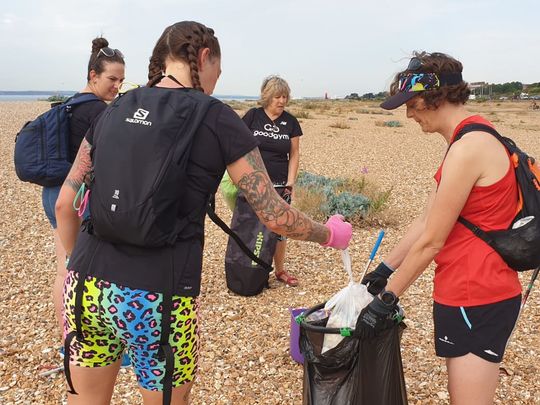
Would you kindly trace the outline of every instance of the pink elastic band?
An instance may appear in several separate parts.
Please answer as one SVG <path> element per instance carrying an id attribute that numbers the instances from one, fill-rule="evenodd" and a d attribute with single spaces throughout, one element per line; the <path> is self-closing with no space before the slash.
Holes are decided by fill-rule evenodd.
<path id="1" fill-rule="evenodd" d="M 81 217 L 83 216 L 87 206 L 89 197 L 90 190 L 87 190 L 84 196 L 78 209 L 78 216 Z"/>

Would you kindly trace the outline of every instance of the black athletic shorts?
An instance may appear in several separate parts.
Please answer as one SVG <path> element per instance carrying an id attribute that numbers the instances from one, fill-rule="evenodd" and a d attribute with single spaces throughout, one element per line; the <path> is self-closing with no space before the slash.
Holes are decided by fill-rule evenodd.
<path id="1" fill-rule="evenodd" d="M 437 356 L 446 358 L 459 357 L 472 353 L 490 362 L 501 363 L 508 340 L 518 318 L 521 301 L 521 294 L 513 298 L 491 304 L 469 307 L 456 307 L 439 304 L 435 302 L 433 308 L 433 314 L 435 333 L 435 350 Z"/>

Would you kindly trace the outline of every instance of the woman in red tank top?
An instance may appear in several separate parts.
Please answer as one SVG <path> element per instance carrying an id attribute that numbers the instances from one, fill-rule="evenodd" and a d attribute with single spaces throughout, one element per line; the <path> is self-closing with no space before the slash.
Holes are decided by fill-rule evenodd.
<path id="1" fill-rule="evenodd" d="M 422 52 L 416 53 L 405 70 L 396 75 L 390 89 L 391 96 L 381 104 L 382 108 L 390 110 L 406 104 L 407 117 L 416 121 L 425 133 L 440 133 L 450 147 L 436 174 L 433 189 L 423 214 L 413 222 L 406 234 L 374 272 L 367 275 L 362 281 L 373 294 L 380 294 L 359 316 L 357 328 L 363 336 L 373 335 L 383 324 L 385 316 L 397 302 L 399 297 L 414 282 L 434 259 L 436 265 L 433 296 L 434 304 L 435 345 L 437 355 L 446 358 L 450 399 L 452 404 L 476 403 L 481 404 L 493 403 L 498 380 L 498 367 L 519 312 L 521 286 L 516 272 L 510 268 L 494 250 L 456 220 L 461 216 L 485 230 L 507 229 L 515 216 L 517 205 L 517 183 L 507 151 L 497 139 L 488 133 L 477 131 L 469 132 L 452 144 L 454 137 L 466 124 L 477 123 L 493 126 L 488 121 L 467 111 L 464 105 L 470 94 L 467 83 L 462 80 L 462 64 L 446 54 Z M 397 268 L 391 280 L 386 281 Z"/>

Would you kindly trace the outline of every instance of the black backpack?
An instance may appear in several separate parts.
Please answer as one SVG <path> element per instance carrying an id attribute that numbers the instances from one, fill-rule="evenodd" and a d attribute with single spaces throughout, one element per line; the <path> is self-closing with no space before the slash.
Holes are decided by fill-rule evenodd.
<path id="1" fill-rule="evenodd" d="M 457 220 L 491 246 L 504 260 L 511 268 L 517 271 L 523 271 L 538 268 L 540 264 L 540 168 L 534 159 L 518 148 L 512 139 L 504 137 L 491 127 L 483 124 L 471 124 L 463 127 L 456 136 L 453 142 L 457 141 L 468 132 L 479 131 L 490 133 L 498 139 L 507 149 L 514 165 L 519 192 L 519 210 L 508 230 L 484 231 L 461 216 Z"/>
<path id="2" fill-rule="evenodd" d="M 194 135 L 212 103 L 218 101 L 194 89 L 174 89 L 155 87 L 143 87 L 128 92 L 111 105 L 96 125 L 91 153 L 93 166 L 90 182 L 90 216 L 91 232 L 101 239 L 144 247 L 156 247 L 174 244 L 179 234 L 192 217 L 178 218 L 180 198 L 185 191 L 186 168 Z M 196 216 L 202 213 L 192 213 Z"/>
<path id="3" fill-rule="evenodd" d="M 63 183 L 71 167 L 69 159 L 70 143 L 69 145 L 70 131 L 69 120 L 71 116 L 71 111 L 73 106 L 98 99 L 94 94 L 86 93 L 60 104 L 54 103 L 51 109 L 40 115 L 32 121 L 27 121 L 15 138 L 14 161 L 16 173 L 20 180 L 48 187 L 58 186 Z"/>

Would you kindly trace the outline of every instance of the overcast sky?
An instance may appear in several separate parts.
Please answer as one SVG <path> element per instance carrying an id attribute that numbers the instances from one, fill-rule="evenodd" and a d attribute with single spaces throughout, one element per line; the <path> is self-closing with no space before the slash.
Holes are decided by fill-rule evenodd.
<path id="1" fill-rule="evenodd" d="M 405 67 L 412 50 L 441 51 L 449 54 L 464 62 L 464 80 L 498 83 L 509 81 L 540 82 L 540 2 L 536 0 L 421 0 L 401 1 L 379 0 L 275 0 L 266 2 L 242 0 L 85 0 L 5 0 L 0 11 L 0 90 L 80 90 L 85 86 L 86 68 L 93 38 L 102 35 L 108 39 L 112 47 L 121 49 L 126 58 L 126 80 L 142 83 L 146 81 L 148 60 L 154 44 L 166 26 L 181 20 L 193 20 L 201 22 L 215 30 L 222 48 L 222 75 L 214 93 L 222 95 L 258 95 L 262 79 L 269 74 L 279 74 L 289 82 L 294 97 L 319 96 L 343 96 L 352 92 L 363 93 L 385 90 L 395 72 Z"/>

